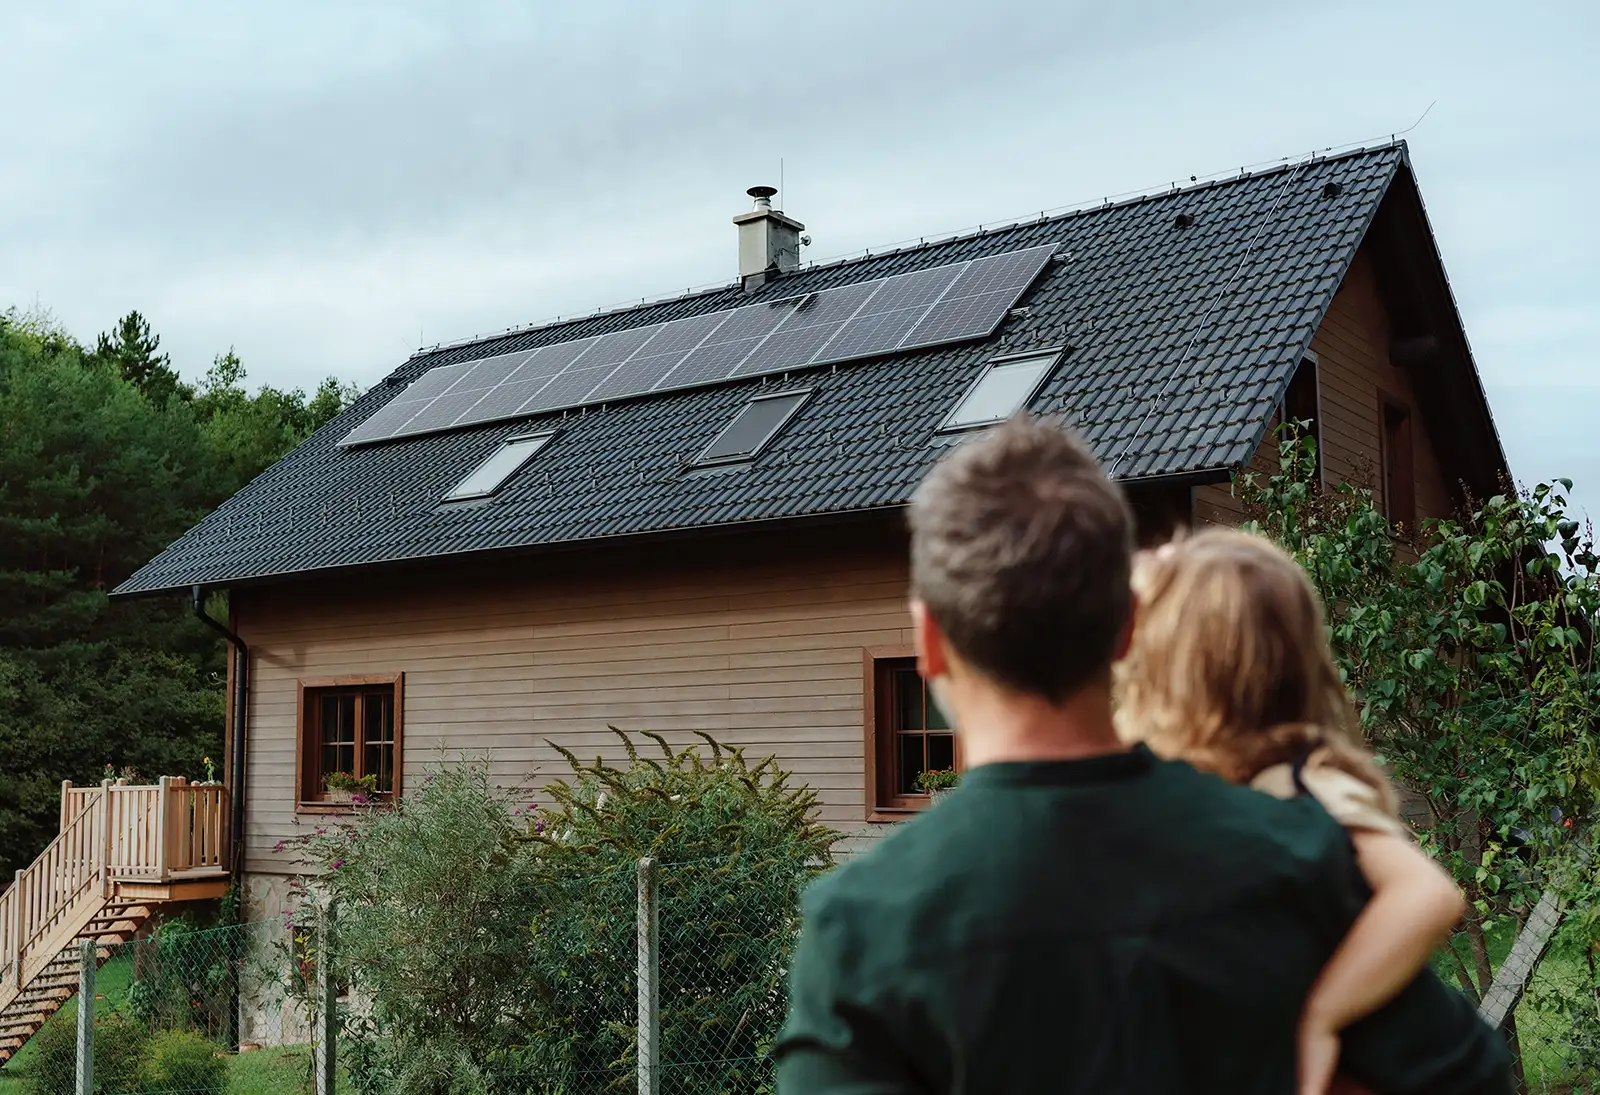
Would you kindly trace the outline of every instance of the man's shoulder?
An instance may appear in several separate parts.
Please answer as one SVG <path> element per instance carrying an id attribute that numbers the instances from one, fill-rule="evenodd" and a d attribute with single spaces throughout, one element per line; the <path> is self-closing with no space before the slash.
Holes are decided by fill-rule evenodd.
<path id="1" fill-rule="evenodd" d="M 1246 786 L 1233 784 L 1181 762 L 1164 761 L 1158 773 L 1158 798 L 1169 821 L 1184 821 L 1186 832 L 1214 839 L 1237 839 L 1279 847 L 1292 856 L 1322 858 L 1332 849 L 1344 849 L 1349 843 L 1343 829 L 1311 795 L 1280 797 Z"/>

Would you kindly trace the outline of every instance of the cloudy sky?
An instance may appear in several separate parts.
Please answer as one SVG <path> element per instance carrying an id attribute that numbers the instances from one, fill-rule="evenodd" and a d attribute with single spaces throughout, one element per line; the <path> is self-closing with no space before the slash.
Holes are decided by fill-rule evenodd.
<path id="1" fill-rule="evenodd" d="M 724 281 L 735 275 L 734 214 L 747 209 L 746 186 L 784 181 L 783 207 L 808 225 L 815 260 L 1018 216 L 1394 133 L 1428 116 L 1409 136 L 1415 166 L 1515 474 L 1528 480 L 1564 474 L 1580 480 L 1579 498 L 1600 515 L 1600 360 L 1600 233 L 1595 192 L 1600 174 L 1600 7 L 1586 0 L 1522 5 L 1434 2 L 896 0 L 449 3 L 95 4 L 0 6 L 0 101 L 6 104 L 7 153 L 0 157 L 0 306 L 44 307 L 84 340 L 135 308 L 147 314 L 182 373 L 197 378 L 217 353 L 235 346 L 255 382 L 308 387 L 330 373 L 369 386 L 418 346 Z"/>

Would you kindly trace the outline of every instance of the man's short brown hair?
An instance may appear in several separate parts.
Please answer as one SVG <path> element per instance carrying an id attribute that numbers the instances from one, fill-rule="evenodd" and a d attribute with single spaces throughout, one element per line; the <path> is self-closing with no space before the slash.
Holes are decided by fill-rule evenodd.
<path id="1" fill-rule="evenodd" d="M 1133 521 L 1121 490 L 1105 476 L 1091 452 L 1076 436 L 1058 424 L 1019 415 L 984 437 L 963 444 L 933 468 L 915 493 L 910 510 L 912 588 L 962 659 L 1003 685 L 1059 702 L 1108 671 L 1130 608 L 1129 578 Z"/>

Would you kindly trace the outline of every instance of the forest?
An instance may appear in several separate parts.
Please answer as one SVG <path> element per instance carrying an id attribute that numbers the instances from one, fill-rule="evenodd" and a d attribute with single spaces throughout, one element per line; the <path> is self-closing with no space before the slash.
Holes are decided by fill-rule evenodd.
<path id="1" fill-rule="evenodd" d="M 313 393 L 262 386 L 247 390 L 245 366 L 231 348 L 217 355 L 199 383 L 185 383 L 144 316 L 132 311 L 90 344 L 79 341 L 44 310 L 0 312 L 0 869 L 6 877 L 29 862 L 52 839 L 57 828 L 61 781 L 96 782 L 110 774 L 207 776 L 209 764 L 221 759 L 226 651 L 220 637 L 197 622 L 185 598 L 109 599 L 109 591 L 233 493 L 350 403 L 355 389 L 330 377 Z"/>

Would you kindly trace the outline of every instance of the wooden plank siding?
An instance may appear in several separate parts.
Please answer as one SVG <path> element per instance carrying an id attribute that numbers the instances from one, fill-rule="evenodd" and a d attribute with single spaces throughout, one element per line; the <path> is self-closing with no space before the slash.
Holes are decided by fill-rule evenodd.
<path id="1" fill-rule="evenodd" d="M 1417 517 L 1448 517 L 1454 508 L 1448 484 L 1417 410 L 1410 376 L 1389 362 L 1389 320 L 1379 294 L 1369 252 L 1362 248 L 1311 344 L 1317 357 L 1324 474 L 1330 483 L 1364 476 L 1381 495 L 1378 472 L 1381 458 L 1381 402 L 1384 395 L 1395 397 L 1412 408 Z M 1227 484 L 1197 488 L 1194 514 L 1198 523 L 1239 524 L 1243 519 L 1242 508 Z M 1277 468 L 1276 439 L 1269 434 L 1251 461 L 1252 470 L 1271 475 Z"/>
<path id="2" fill-rule="evenodd" d="M 448 756 L 487 756 L 495 779 L 538 800 L 537 787 L 568 770 L 547 737 L 586 757 L 624 755 L 607 725 L 660 732 L 676 743 L 689 743 L 698 728 L 760 756 L 771 754 L 823 797 L 822 819 L 846 831 L 866 825 L 861 662 L 863 648 L 910 643 L 904 537 L 881 531 L 847 538 L 825 551 L 761 538 L 726 544 L 697 559 L 686 552 L 642 563 L 640 554 L 598 552 L 467 572 L 428 573 L 427 579 L 297 586 L 293 595 L 244 591 L 236 598 L 235 623 L 254 655 L 249 723 L 246 865 L 249 872 L 282 872 L 293 865 L 272 847 L 317 820 L 295 812 L 296 685 L 302 679 L 370 673 L 404 673 L 404 786 L 414 786 L 429 766 Z"/>

